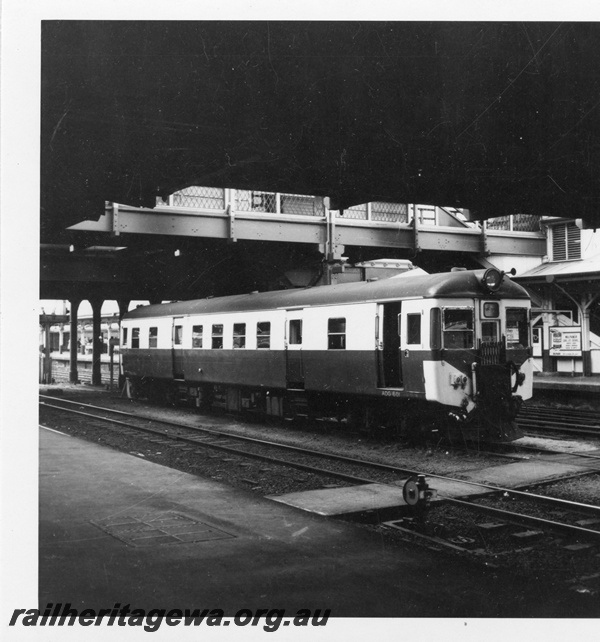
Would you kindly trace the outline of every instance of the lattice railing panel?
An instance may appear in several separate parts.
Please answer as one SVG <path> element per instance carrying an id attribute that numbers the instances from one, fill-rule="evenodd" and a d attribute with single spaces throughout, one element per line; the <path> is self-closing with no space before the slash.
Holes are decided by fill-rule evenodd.
<path id="1" fill-rule="evenodd" d="M 367 220 L 368 216 L 367 208 L 367 204 L 359 204 L 343 210 L 343 218 L 347 219 L 360 220 Z M 341 210 L 338 214 L 338 216 L 342 215 Z"/>
<path id="2" fill-rule="evenodd" d="M 236 200 L 234 209 L 238 211 L 273 213 L 277 213 L 277 195 L 274 193 L 258 191 L 242 190 L 236 190 Z"/>
<path id="3" fill-rule="evenodd" d="M 320 216 L 324 216 L 324 209 L 322 199 L 310 196 L 291 194 L 280 194 L 280 201 L 281 213 L 293 215 Z"/>
<path id="4" fill-rule="evenodd" d="M 371 208 L 371 220 L 385 222 L 393 222 L 408 223 L 408 204 L 397 203 L 373 202 L 370 204 Z"/>
<path id="5" fill-rule="evenodd" d="M 501 217 L 496 217 L 487 219 L 487 230 L 503 230 L 507 231 L 510 230 L 510 216 L 503 216 Z"/>
<path id="6" fill-rule="evenodd" d="M 540 219 L 538 216 L 534 216 L 525 214 L 516 214 L 512 216 L 512 227 L 513 231 L 534 232 L 538 232 L 540 229 L 539 223 Z"/>
<path id="7" fill-rule="evenodd" d="M 487 219 L 487 229 L 491 230 L 525 232 L 535 232 L 539 231 L 539 217 L 525 214 L 517 214 L 513 215 L 509 215 Z"/>
<path id="8" fill-rule="evenodd" d="M 171 205 L 177 207 L 185 207 L 203 209 L 221 210 L 225 208 L 224 201 L 224 189 L 211 187 L 190 186 L 174 193 L 171 197 Z"/>

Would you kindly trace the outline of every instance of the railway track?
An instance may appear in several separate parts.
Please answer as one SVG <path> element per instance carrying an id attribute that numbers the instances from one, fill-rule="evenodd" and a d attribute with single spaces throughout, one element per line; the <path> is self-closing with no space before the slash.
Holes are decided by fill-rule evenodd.
<path id="1" fill-rule="evenodd" d="M 540 434 L 557 433 L 584 436 L 600 437 L 600 412 L 572 409 L 558 409 L 546 407 L 524 405 L 519 414 L 518 423 L 520 428 L 527 432 L 535 432 Z"/>
<path id="2" fill-rule="evenodd" d="M 242 480 L 259 489 L 265 484 L 264 479 L 274 476 L 282 480 L 292 469 L 295 482 L 317 488 L 343 483 L 352 485 L 371 484 L 386 484 L 398 487 L 408 478 L 425 473 L 435 488 L 435 481 L 464 484 L 465 497 L 443 497 L 445 503 L 473 511 L 493 514 L 500 519 L 514 523 L 522 524 L 600 543 L 600 507 L 512 488 L 507 488 L 363 460 L 240 435 L 204 427 L 193 427 L 183 424 L 67 400 L 41 396 L 41 408 L 69 414 L 93 428 L 97 426 L 101 430 L 108 426 L 122 438 L 141 438 L 150 449 L 172 449 L 181 455 L 186 453 L 209 461 L 217 459 L 220 470 L 247 467 L 242 473 Z M 562 512 L 566 519 L 559 521 L 538 515 L 540 502 L 551 510 Z M 520 503 L 518 511 L 508 509 L 505 501 L 507 497 Z M 535 505 L 537 514 L 530 514 L 524 508 L 528 503 Z M 474 496 L 467 497 L 467 489 L 477 491 Z M 299 480 L 297 470 L 306 476 Z M 501 507 L 489 505 L 504 501 Z M 252 459 L 256 465 L 247 464 Z"/>
<path id="3" fill-rule="evenodd" d="M 156 419 L 92 405 L 52 398 L 52 403 L 45 401 L 41 403 L 43 407 L 63 411 L 91 420 L 104 422 L 125 435 L 132 435 L 136 432 L 144 434 L 153 443 L 165 446 L 172 443 L 179 447 L 194 447 L 220 452 L 226 455 L 244 457 L 334 478 L 351 484 L 378 483 L 391 483 L 398 481 L 399 475 L 409 475 L 411 471 L 325 452 L 317 451 L 209 428 Z M 337 470 L 333 467 L 326 469 L 316 463 L 324 460 L 337 463 Z M 377 478 L 366 478 L 359 474 L 369 469 Z"/>

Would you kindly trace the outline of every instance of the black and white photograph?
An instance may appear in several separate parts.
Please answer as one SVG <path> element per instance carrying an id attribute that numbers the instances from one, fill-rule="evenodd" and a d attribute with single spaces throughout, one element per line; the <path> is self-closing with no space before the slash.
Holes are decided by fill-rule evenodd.
<path id="1" fill-rule="evenodd" d="M 62 640 L 71 635 L 226 639 L 242 636 L 357 640 L 380 635 L 415 639 L 487 640 L 593 634 L 600 606 L 600 13 L 591 3 L 508 5 L 492 12 L 474 5 L 361 3 L 356 6 L 257 2 L 142 4 L 52 2 L 24 5 L 8 0 L 2 13 L 2 318 L 2 627 L 10 640 Z"/>

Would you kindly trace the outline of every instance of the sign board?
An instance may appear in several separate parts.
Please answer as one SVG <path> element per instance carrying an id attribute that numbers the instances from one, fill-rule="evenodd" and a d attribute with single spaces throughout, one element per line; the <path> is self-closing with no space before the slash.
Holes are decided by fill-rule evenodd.
<path id="1" fill-rule="evenodd" d="M 559 357 L 582 357 L 581 326 L 554 326 L 550 328 L 550 348 L 549 352 L 550 356 Z"/>

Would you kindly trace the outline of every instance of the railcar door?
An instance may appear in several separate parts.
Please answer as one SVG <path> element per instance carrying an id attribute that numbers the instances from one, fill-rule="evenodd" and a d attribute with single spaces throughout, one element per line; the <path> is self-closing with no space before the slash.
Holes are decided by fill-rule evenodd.
<path id="1" fill-rule="evenodd" d="M 401 311 L 402 303 L 398 301 L 384 304 L 380 306 L 380 317 L 382 316 L 380 335 L 382 339 L 380 342 L 378 353 L 379 361 L 379 387 L 402 387 L 403 383 L 401 358 L 400 357 L 400 345 Z"/>
<path id="2" fill-rule="evenodd" d="M 415 392 L 425 392 L 423 373 L 423 364 L 424 354 L 423 347 L 427 340 L 425 333 L 423 309 L 423 300 L 418 300 L 404 301 L 402 316 L 401 343 L 402 366 L 404 377 L 404 384 L 405 390 Z"/>
<path id="3" fill-rule="evenodd" d="M 185 377 L 184 368 L 183 345 L 183 317 L 176 317 L 173 319 L 172 338 L 172 354 L 173 374 L 173 378 L 177 380 L 183 380 Z"/>
<path id="4" fill-rule="evenodd" d="M 285 343 L 286 353 L 286 385 L 288 389 L 304 389 L 304 372 L 302 356 L 303 332 L 303 320 L 298 312 L 287 316 L 286 323 L 286 339 Z"/>

